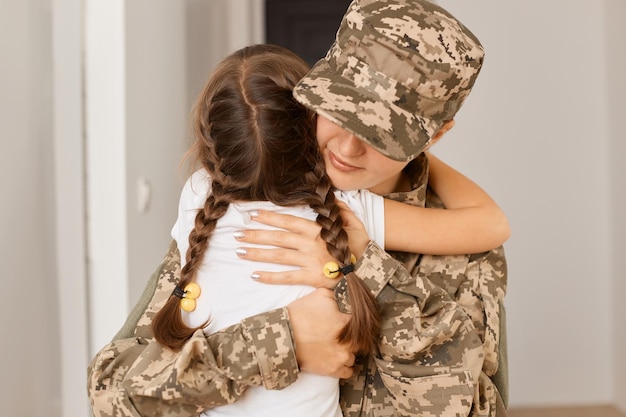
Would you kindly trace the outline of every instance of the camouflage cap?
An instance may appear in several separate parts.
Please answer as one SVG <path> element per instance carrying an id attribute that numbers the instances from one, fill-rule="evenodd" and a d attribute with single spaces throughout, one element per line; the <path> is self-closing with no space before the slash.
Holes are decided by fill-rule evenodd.
<path id="1" fill-rule="evenodd" d="M 419 154 L 445 121 L 452 119 L 469 93 L 482 66 L 484 51 L 479 41 L 463 24 L 442 8 L 424 0 L 353 0 L 344 17 L 330 50 L 295 87 L 294 94 L 298 101 L 355 134 L 386 156 L 399 161 L 409 161 Z"/>

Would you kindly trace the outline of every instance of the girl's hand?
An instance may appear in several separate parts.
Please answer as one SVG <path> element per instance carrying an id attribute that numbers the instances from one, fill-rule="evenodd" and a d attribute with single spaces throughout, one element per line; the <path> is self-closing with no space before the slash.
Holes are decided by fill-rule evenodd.
<path id="1" fill-rule="evenodd" d="M 327 251 L 326 244 L 320 237 L 321 228 L 316 222 L 291 215 L 275 213 L 268 211 L 259 210 L 254 213 L 250 213 L 252 219 L 261 223 L 273 226 L 284 230 L 245 230 L 242 237 L 236 236 L 237 240 L 243 243 L 252 243 L 276 246 L 278 248 L 270 249 L 253 248 L 243 246 L 238 249 L 238 256 L 243 259 L 254 261 L 260 261 L 285 265 L 290 265 L 301 268 L 289 271 L 281 272 L 256 271 L 253 276 L 260 282 L 272 284 L 298 284 L 331 289 L 337 284 L 337 280 L 327 278 L 323 273 L 323 268 L 326 263 L 335 260 Z"/>

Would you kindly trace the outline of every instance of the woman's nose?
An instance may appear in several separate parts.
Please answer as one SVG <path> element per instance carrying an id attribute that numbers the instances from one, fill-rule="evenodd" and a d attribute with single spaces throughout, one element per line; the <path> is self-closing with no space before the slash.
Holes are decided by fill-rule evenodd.
<path id="1" fill-rule="evenodd" d="M 362 155 L 365 151 L 365 147 L 363 142 L 354 135 L 346 131 L 345 134 L 341 136 L 339 150 L 342 155 L 352 157 Z"/>

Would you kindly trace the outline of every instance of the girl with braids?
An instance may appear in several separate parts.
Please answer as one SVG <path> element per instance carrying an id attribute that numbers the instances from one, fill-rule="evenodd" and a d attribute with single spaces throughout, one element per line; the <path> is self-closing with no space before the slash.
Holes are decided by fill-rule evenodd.
<path id="1" fill-rule="evenodd" d="M 179 351 L 197 330 L 210 334 L 258 313 L 288 305 L 292 301 L 314 291 L 313 287 L 302 285 L 265 285 L 249 278 L 258 265 L 242 261 L 237 239 L 258 213 L 268 211 L 294 215 L 317 222 L 330 257 L 328 277 L 342 276 L 350 309 L 350 319 L 339 335 L 340 342 L 350 344 L 356 354 L 370 354 L 376 349 L 380 320 L 377 304 L 371 292 L 351 269 L 354 259 L 349 247 L 342 212 L 349 209 L 355 213 L 346 217 L 349 227 L 360 221 L 369 238 L 383 246 L 412 251 L 428 249 L 415 247 L 415 239 L 386 242 L 385 236 L 401 236 L 400 231 L 386 233 L 384 218 L 400 215 L 406 217 L 402 227 L 413 229 L 415 220 L 426 211 L 440 211 L 384 201 L 382 197 L 366 191 L 339 192 L 333 189 L 320 154 L 315 134 L 316 115 L 293 99 L 292 88 L 309 71 L 305 62 L 286 49 L 270 45 L 255 45 L 236 51 L 221 62 L 208 81 L 197 102 L 194 114 L 195 142 L 188 153 L 201 168 L 193 173 L 182 191 L 177 222 L 171 232 L 183 257 L 181 276 L 175 291 L 153 320 L 152 327 L 156 340 L 174 351 Z M 261 387 L 250 387 L 238 402 L 206 410 L 205 415 L 340 416 L 338 380 L 334 378 L 301 372 L 296 382 L 282 390 L 266 390 Z M 481 225 L 477 232 L 490 238 L 498 233 Z M 288 271 L 291 267 L 275 264 L 264 264 L 274 271 Z M 442 176 L 455 174 L 441 163 Z M 440 231 L 447 237 L 456 238 L 455 231 Z M 468 218 L 476 219 L 479 207 Z M 459 210 L 460 216 L 469 216 L 465 211 Z M 484 215 L 493 215 L 490 207 Z M 329 288 L 338 281 L 329 280 Z"/>
<path id="2" fill-rule="evenodd" d="M 181 278 L 175 293 L 155 317 L 153 327 L 155 338 L 162 344 L 177 351 L 198 328 L 211 333 L 256 313 L 282 306 L 314 290 L 307 286 L 266 286 L 248 279 L 245 262 L 237 257 L 234 233 L 250 222 L 249 212 L 257 209 L 276 210 L 318 220 L 329 251 L 342 267 L 350 265 L 351 257 L 337 202 L 318 150 L 315 134 L 315 114 L 296 102 L 291 92 L 296 83 L 308 70 L 307 65 L 293 53 L 272 45 L 256 45 L 239 50 L 223 60 L 213 73 L 197 101 L 194 118 L 195 142 L 189 152 L 201 167 L 191 177 L 182 191 L 178 219 L 172 231 L 180 252 L 187 255 L 182 263 Z M 303 373 L 295 384 L 281 391 L 269 391 L 262 388 L 249 389 L 242 400 L 234 404 L 215 408 L 207 415 L 254 415 L 262 410 L 263 415 L 293 415 L 340 416 L 338 382 L 335 378 Z M 376 302 L 369 291 L 355 275 L 345 270 L 352 311 L 351 319 L 340 336 L 341 340 L 352 344 L 355 352 L 368 353 L 375 347 L 379 318 Z M 382 216 L 382 198 L 376 196 L 376 204 L 369 193 L 363 197 L 365 204 L 374 204 Z M 349 204 L 359 209 L 358 192 Z M 383 244 L 382 230 L 370 232 L 381 235 L 378 241 Z M 190 291 L 190 282 L 199 285 Z M 189 309 L 184 303 L 196 304 Z"/>

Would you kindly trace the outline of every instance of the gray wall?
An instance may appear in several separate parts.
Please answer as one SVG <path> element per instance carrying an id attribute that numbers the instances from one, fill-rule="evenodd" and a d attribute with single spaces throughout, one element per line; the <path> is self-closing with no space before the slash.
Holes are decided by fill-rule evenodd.
<path id="1" fill-rule="evenodd" d="M 626 107 L 626 89 L 624 78 L 626 71 L 625 33 L 623 21 L 626 16 L 626 2 L 618 0 L 608 1 L 605 12 L 606 60 L 606 89 L 608 97 L 607 121 L 610 140 L 608 171 L 611 194 L 612 264 L 612 277 L 613 295 L 611 304 L 613 308 L 613 364 L 614 397 L 622 410 L 626 410 L 626 325 L 626 304 L 623 299 L 626 294 L 626 273 L 623 267 L 623 260 L 626 250 L 626 174 L 626 135 L 622 126 Z"/>
<path id="2" fill-rule="evenodd" d="M 125 3 L 126 91 L 126 155 L 128 259 L 128 276 L 141 278 L 129 280 L 129 298 L 131 302 L 137 299 L 150 275 L 164 254 L 171 239 L 169 233 L 177 215 L 177 197 L 186 171 L 178 172 L 179 163 L 187 145 L 188 116 L 190 103 L 187 97 L 187 59 L 186 34 L 187 20 L 185 2 L 174 2 L 167 0 L 139 0 Z M 145 211 L 138 210 L 138 182 L 145 178 L 151 190 L 151 198 Z"/>
<path id="3" fill-rule="evenodd" d="M 51 1 L 6 1 L 0 3 L 0 49 L 3 55 L 0 67 L 0 199 L 0 255 L 2 295 L 0 306 L 0 329 L 2 340 L 0 344 L 0 400 L 2 415 L 16 417 L 60 416 L 61 390 L 58 381 L 61 372 L 58 309 L 56 293 L 54 170 L 52 132 L 53 111 Z"/>
<path id="4" fill-rule="evenodd" d="M 509 263 L 508 313 L 512 405 L 534 405 L 608 403 L 626 397 L 624 378 L 624 306 L 619 301 L 624 295 L 624 271 L 619 266 L 624 253 L 624 180 L 625 176 L 623 135 L 618 120 L 624 116 L 624 65 L 626 32 L 621 22 L 625 16 L 623 2 L 618 0 L 596 0 L 502 2 L 479 0 L 468 2 L 440 0 L 441 4 L 458 15 L 482 40 L 487 51 L 485 67 L 468 102 L 458 118 L 455 129 L 434 151 L 469 175 L 496 197 L 509 216 L 513 234 L 505 246 Z"/>

